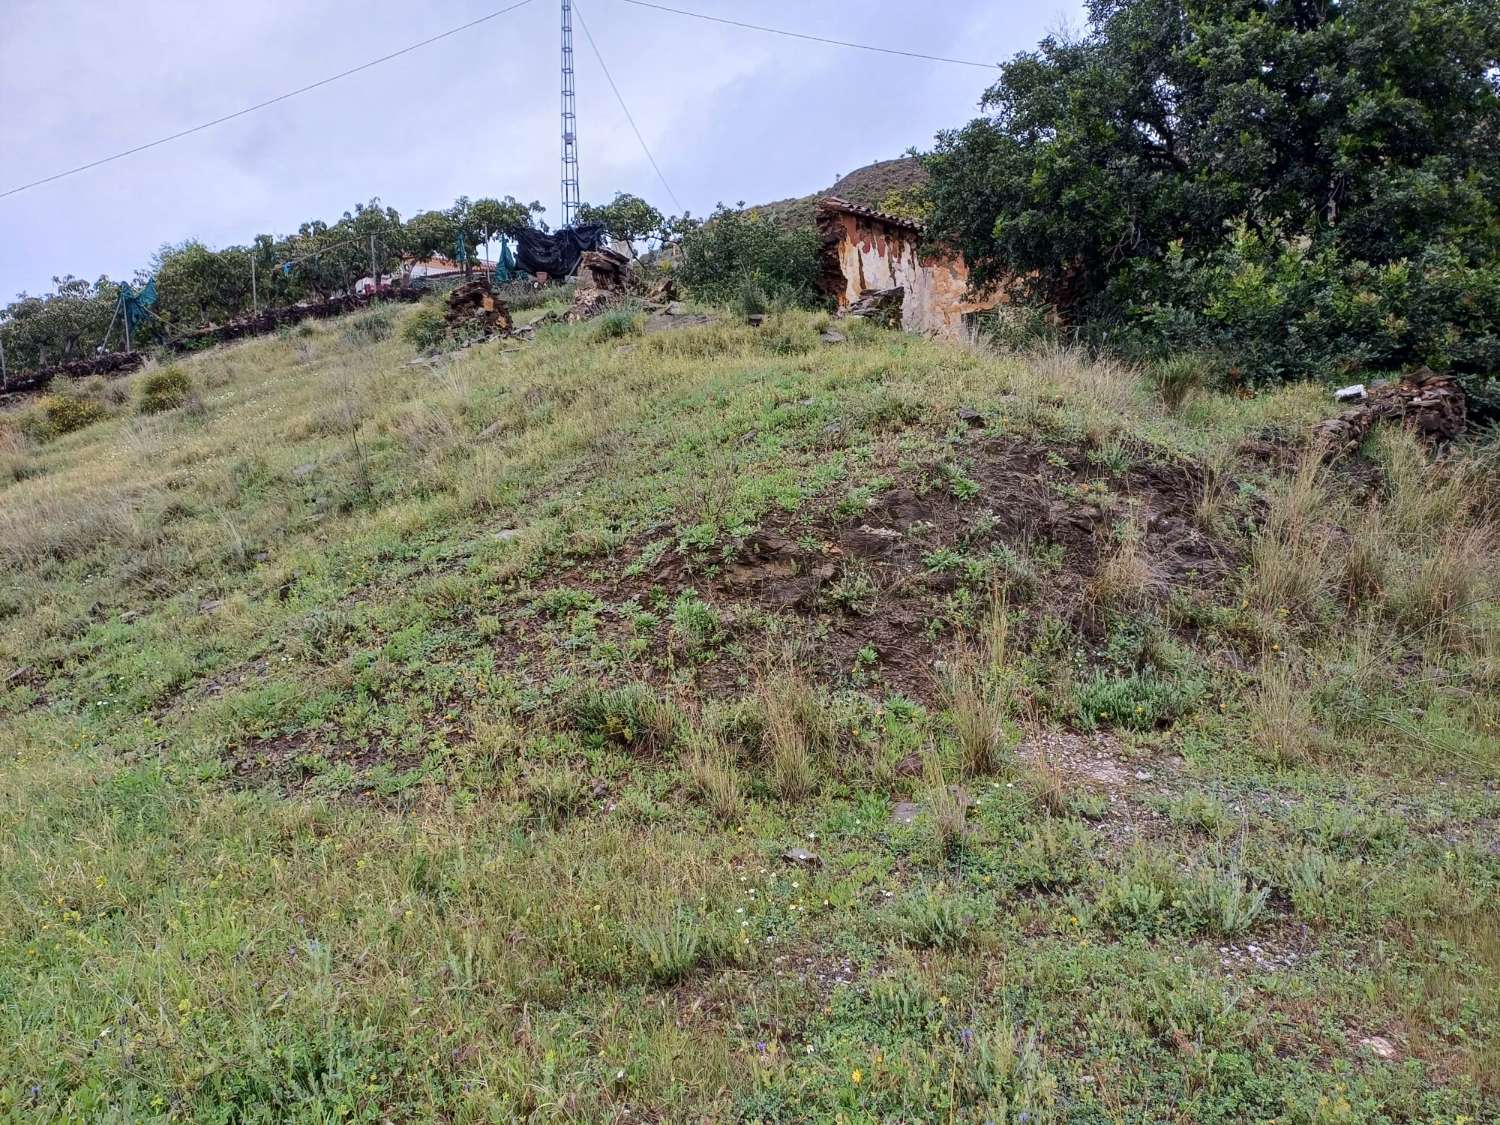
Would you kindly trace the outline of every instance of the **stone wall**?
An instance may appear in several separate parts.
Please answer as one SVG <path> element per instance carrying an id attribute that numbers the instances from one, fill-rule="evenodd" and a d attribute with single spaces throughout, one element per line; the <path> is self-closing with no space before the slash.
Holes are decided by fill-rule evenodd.
<path id="1" fill-rule="evenodd" d="M 974 301 L 968 294 L 969 271 L 960 257 L 919 254 L 920 228 L 886 216 L 827 201 L 819 209 L 819 228 L 823 238 L 823 288 L 837 299 L 840 308 L 855 303 L 865 291 L 903 287 L 905 294 L 902 312 L 902 329 L 921 334 L 960 340 L 966 334 L 966 316 L 998 306 L 999 296 Z"/>

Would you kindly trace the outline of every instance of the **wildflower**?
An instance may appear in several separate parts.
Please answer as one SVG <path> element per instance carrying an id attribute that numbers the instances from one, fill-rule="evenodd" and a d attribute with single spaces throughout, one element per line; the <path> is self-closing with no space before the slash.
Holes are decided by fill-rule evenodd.
<path id="1" fill-rule="evenodd" d="M 855 1068 L 851 1074 L 851 1080 L 854 1085 L 859 1085 L 862 1081 L 863 1076 L 861 1069 Z"/>

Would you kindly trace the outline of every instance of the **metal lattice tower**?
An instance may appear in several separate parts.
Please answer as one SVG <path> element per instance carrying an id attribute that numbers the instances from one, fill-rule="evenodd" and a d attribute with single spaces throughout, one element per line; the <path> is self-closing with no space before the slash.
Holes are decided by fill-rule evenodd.
<path id="1" fill-rule="evenodd" d="M 574 61 L 571 0 L 561 0 L 562 20 L 562 226 L 573 226 L 581 204 L 577 142 L 574 71 Z"/>

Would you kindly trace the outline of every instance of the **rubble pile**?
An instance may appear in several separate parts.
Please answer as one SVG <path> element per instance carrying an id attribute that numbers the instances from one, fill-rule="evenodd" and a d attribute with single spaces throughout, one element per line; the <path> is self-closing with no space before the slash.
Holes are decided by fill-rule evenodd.
<path id="1" fill-rule="evenodd" d="M 311 302 L 280 308 L 267 309 L 254 316 L 175 336 L 167 344 L 177 351 L 195 351 L 214 344 L 220 344 L 243 338 L 269 334 L 280 328 L 293 325 L 309 319 L 330 319 L 371 305 L 373 300 L 369 295 L 336 297 L 324 302 Z M 390 287 L 381 289 L 378 301 L 410 303 L 419 300 L 423 294 L 421 290 L 404 287 Z"/>
<path id="2" fill-rule="evenodd" d="M 509 335 L 514 328 L 508 305 L 495 294 L 491 280 L 486 276 L 457 286 L 448 296 L 444 316 L 450 330 L 483 338 L 498 335 Z"/>
<path id="3" fill-rule="evenodd" d="M 1467 425 L 1467 398 L 1455 376 L 1438 374 L 1424 367 L 1395 381 L 1377 384 L 1368 389 L 1356 405 L 1314 427 L 1312 437 L 1314 444 L 1323 446 L 1326 458 L 1337 459 L 1355 451 L 1374 427 L 1382 421 L 1400 422 L 1431 445 L 1445 444 L 1464 432 Z"/>
<path id="4" fill-rule="evenodd" d="M 43 390 L 56 377 L 83 378 L 95 375 L 119 375 L 135 371 L 144 364 L 146 357 L 143 351 L 109 353 L 69 361 L 33 371 L 15 374 L 0 385 L 0 395 L 28 393 Z"/>
<path id="5" fill-rule="evenodd" d="M 885 289 L 867 289 L 862 292 L 860 299 L 840 311 L 840 317 L 868 319 L 887 327 L 900 328 L 905 294 L 904 286 Z"/>
<path id="6" fill-rule="evenodd" d="M 582 254 L 577 271 L 577 287 L 567 317 L 568 322 L 584 321 L 599 315 L 625 296 L 629 259 L 613 250 L 589 250 Z"/>

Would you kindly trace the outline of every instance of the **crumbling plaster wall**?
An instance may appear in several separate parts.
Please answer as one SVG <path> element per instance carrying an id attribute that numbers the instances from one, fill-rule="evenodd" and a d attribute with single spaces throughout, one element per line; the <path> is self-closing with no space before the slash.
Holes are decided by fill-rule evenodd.
<path id="1" fill-rule="evenodd" d="M 968 270 L 961 258 L 922 257 L 918 252 L 918 234 L 876 220 L 840 211 L 824 215 L 825 237 L 835 234 L 838 263 L 844 280 L 844 292 L 836 295 L 842 307 L 856 302 L 865 290 L 904 287 L 902 328 L 909 331 L 948 338 L 961 338 L 965 332 L 965 316 L 995 307 L 997 299 L 973 301 L 968 298 Z"/>

